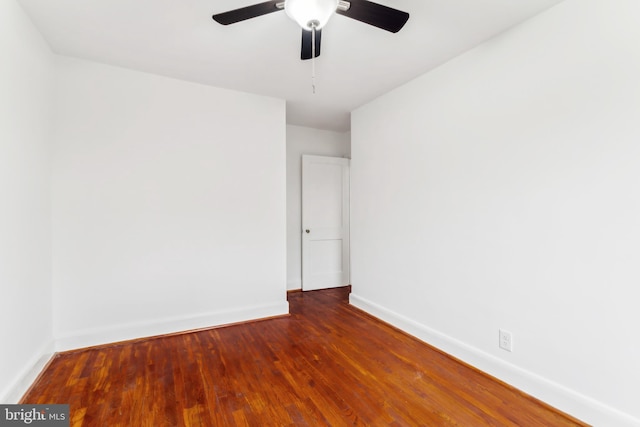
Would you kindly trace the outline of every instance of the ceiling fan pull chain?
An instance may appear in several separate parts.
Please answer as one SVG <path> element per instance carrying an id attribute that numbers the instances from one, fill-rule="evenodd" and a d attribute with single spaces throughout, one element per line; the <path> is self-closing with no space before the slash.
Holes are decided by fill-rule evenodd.
<path id="1" fill-rule="evenodd" d="M 312 91 L 314 95 L 316 93 L 315 82 L 315 47 L 316 41 L 315 43 L 316 31 L 316 25 L 312 25 L 312 62 Z"/>

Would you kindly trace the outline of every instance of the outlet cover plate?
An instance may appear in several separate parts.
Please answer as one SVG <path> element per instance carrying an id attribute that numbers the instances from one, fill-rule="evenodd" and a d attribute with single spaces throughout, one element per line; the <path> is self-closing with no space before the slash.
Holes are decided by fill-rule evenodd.
<path id="1" fill-rule="evenodd" d="M 512 334 L 508 331 L 500 329 L 499 332 L 499 347 L 507 351 L 512 352 L 513 348 L 513 345 Z"/>

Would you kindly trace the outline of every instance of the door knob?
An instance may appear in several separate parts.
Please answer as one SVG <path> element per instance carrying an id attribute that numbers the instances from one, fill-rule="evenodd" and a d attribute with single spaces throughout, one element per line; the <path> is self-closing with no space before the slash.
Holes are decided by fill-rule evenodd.
<path id="1" fill-rule="evenodd" d="M 307 229 L 305 230 L 307 234 L 311 232 L 309 231 L 311 230 Z"/>

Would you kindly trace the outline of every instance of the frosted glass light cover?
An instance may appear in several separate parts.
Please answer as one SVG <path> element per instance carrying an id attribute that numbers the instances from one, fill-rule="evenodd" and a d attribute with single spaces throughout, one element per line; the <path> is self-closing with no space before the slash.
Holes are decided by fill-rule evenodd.
<path id="1" fill-rule="evenodd" d="M 338 0 L 285 0 L 284 8 L 288 16 L 299 24 L 304 30 L 311 30 L 310 22 L 315 21 L 319 22 L 315 29 L 319 29 L 323 27 L 337 8 L 338 4 Z"/>

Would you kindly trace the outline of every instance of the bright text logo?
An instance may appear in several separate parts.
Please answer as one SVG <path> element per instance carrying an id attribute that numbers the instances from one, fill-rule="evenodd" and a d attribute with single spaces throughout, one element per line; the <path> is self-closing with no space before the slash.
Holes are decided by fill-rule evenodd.
<path id="1" fill-rule="evenodd" d="M 20 404 L 18 405 L 0 405 L 0 427 L 9 426 L 31 425 L 41 427 L 70 427 L 69 414 L 69 405 L 58 404 L 46 405 L 38 405 Z"/>

